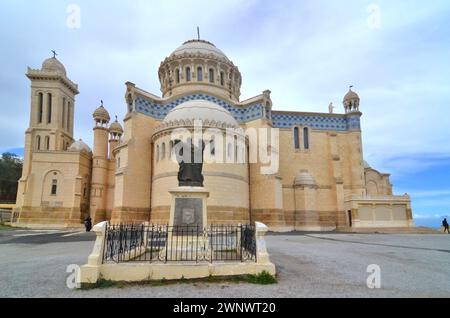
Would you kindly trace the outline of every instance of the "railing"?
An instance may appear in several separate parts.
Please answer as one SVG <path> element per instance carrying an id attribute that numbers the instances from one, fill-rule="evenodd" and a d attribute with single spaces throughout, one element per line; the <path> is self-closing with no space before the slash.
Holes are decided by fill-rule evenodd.
<path id="1" fill-rule="evenodd" d="M 248 225 L 231 226 L 227 225 L 212 225 L 205 229 L 197 226 L 176 226 L 146 225 L 110 225 L 106 228 L 103 258 L 103 263 L 144 262 L 159 262 L 163 263 L 172 262 L 221 262 L 234 261 L 245 262 L 249 261 L 256 262 L 256 235 L 254 226 Z"/>

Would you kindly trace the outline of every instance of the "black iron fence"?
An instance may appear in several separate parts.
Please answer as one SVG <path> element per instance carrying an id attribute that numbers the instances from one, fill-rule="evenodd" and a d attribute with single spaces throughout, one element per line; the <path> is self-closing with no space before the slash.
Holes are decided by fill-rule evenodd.
<path id="1" fill-rule="evenodd" d="M 254 226 L 248 225 L 231 226 L 227 225 L 212 225 L 205 229 L 195 226 L 126 225 L 109 225 L 105 234 L 105 243 L 103 259 L 104 263 L 113 262 L 117 263 L 128 262 L 218 262 L 223 261 L 256 262 L 256 235 Z"/>
<path id="2" fill-rule="evenodd" d="M 7 209 L 0 209 L 0 222 L 10 222 L 11 220 L 12 215 L 12 211 Z"/>

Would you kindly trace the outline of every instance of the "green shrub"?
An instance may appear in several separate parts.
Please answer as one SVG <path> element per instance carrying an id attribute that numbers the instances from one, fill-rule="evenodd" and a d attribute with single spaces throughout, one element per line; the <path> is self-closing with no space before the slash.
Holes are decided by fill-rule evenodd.
<path id="1" fill-rule="evenodd" d="M 264 271 L 256 275 L 248 275 L 248 279 L 246 280 L 250 283 L 255 284 L 265 285 L 276 284 L 277 282 L 277 278 L 266 271 Z"/>

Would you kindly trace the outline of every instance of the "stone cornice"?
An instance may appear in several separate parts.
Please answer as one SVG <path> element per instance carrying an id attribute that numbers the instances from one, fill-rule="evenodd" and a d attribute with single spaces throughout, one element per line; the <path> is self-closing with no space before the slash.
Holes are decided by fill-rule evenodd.
<path id="1" fill-rule="evenodd" d="M 185 120 L 164 122 L 153 130 L 152 140 L 158 139 L 157 138 L 162 135 L 168 134 L 172 131 L 178 128 L 184 128 L 189 130 L 193 130 L 195 126 L 194 125 L 194 119 L 187 119 Z M 206 120 L 202 122 L 202 129 L 206 129 L 211 128 L 219 129 L 225 132 L 226 129 L 238 129 L 240 128 L 229 124 L 227 124 L 224 122 L 219 122 Z M 235 135 L 240 135 L 238 130 Z"/>
<path id="2" fill-rule="evenodd" d="M 37 70 L 29 68 L 26 74 L 26 76 L 31 80 L 42 80 L 59 81 L 76 95 L 79 94 L 78 87 L 78 85 L 73 82 L 66 77 L 61 74 L 57 72 L 52 72 Z"/>
<path id="3" fill-rule="evenodd" d="M 160 66 L 160 70 L 167 64 L 169 63 L 176 62 L 180 60 L 193 59 L 191 60 L 200 59 L 205 59 L 212 60 L 218 63 L 226 64 L 234 69 L 239 75 L 240 76 L 241 74 L 237 66 L 231 61 L 225 58 L 220 57 L 214 54 L 194 53 L 186 53 L 185 51 L 185 53 L 177 55 L 173 55 L 165 58 L 164 61 L 161 62 Z"/>
<path id="4" fill-rule="evenodd" d="M 344 118 L 348 117 L 347 114 L 333 114 L 325 113 L 307 112 L 287 111 L 281 111 L 275 110 L 271 112 L 274 115 L 283 115 L 302 116 L 318 116 L 323 117 L 340 118 Z"/>

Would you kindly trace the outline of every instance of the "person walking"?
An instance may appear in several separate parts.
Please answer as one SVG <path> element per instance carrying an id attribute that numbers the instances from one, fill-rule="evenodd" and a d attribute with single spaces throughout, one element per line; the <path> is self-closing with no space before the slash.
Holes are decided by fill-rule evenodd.
<path id="1" fill-rule="evenodd" d="M 446 232 L 450 234 L 449 227 L 449 225 L 446 218 L 445 218 L 442 223 L 442 225 L 444 228 L 444 233 Z"/>
<path id="2" fill-rule="evenodd" d="M 90 217 L 87 217 L 84 221 L 85 226 L 86 230 L 86 232 L 90 232 L 92 228 L 92 221 Z"/>

